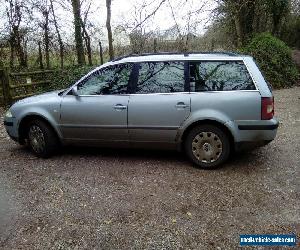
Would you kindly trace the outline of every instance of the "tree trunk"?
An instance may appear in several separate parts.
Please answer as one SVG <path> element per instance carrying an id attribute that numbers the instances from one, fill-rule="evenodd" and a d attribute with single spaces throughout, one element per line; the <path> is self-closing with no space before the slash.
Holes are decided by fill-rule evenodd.
<path id="1" fill-rule="evenodd" d="M 49 14 L 48 10 L 47 10 L 43 12 L 43 14 L 45 19 L 44 28 L 44 41 L 45 51 L 46 67 L 48 69 L 50 68 L 50 64 L 49 47 Z"/>
<path id="2" fill-rule="evenodd" d="M 91 67 L 93 63 L 92 62 L 92 55 L 91 44 L 91 40 L 89 35 L 86 29 L 85 30 L 85 25 L 82 21 L 81 23 L 82 23 L 83 36 L 85 43 L 87 51 L 88 57 L 88 62 Z"/>
<path id="3" fill-rule="evenodd" d="M 247 1 L 241 0 L 230 0 L 229 3 L 228 7 L 232 6 L 230 12 L 232 13 L 233 17 L 234 24 L 236 32 L 237 40 L 237 47 L 241 47 L 246 43 L 248 38 L 249 39 L 252 37 L 254 28 L 254 23 L 256 7 L 258 0 L 251 0 Z"/>
<path id="4" fill-rule="evenodd" d="M 244 36 L 242 20 L 241 21 L 240 13 L 236 13 L 234 17 L 235 26 L 237 37 L 237 45 L 238 47 L 242 47 L 242 46 L 244 42 Z"/>
<path id="5" fill-rule="evenodd" d="M 63 70 L 64 66 L 64 46 L 62 40 L 59 40 L 60 54 L 60 66 Z M 59 39 L 61 39 L 60 37 Z"/>
<path id="6" fill-rule="evenodd" d="M 107 16 L 106 22 L 106 26 L 108 34 L 109 51 L 110 60 L 113 60 L 114 58 L 113 40 L 112 36 L 111 21 L 111 0 L 106 0 Z"/>
<path id="7" fill-rule="evenodd" d="M 215 47 L 215 40 L 213 37 L 210 44 L 210 50 L 213 51 L 214 51 Z"/>
<path id="8" fill-rule="evenodd" d="M 41 46 L 41 42 L 38 42 L 38 51 L 39 53 L 38 58 L 40 69 L 44 69 L 43 62 L 42 50 Z"/>
<path id="9" fill-rule="evenodd" d="M 154 39 L 153 49 L 154 53 L 157 53 L 157 38 Z"/>
<path id="10" fill-rule="evenodd" d="M 9 42 L 10 46 L 10 68 L 13 68 L 14 67 L 15 55 L 15 47 L 14 43 L 13 38 L 10 38 Z"/>
<path id="11" fill-rule="evenodd" d="M 27 44 L 28 40 L 25 40 L 24 43 L 24 56 L 26 63 L 27 67 L 28 65 L 28 57 Z"/>
<path id="12" fill-rule="evenodd" d="M 243 16 L 243 26 L 245 27 L 244 30 L 244 43 L 248 41 L 247 40 L 252 38 L 254 32 L 254 28 L 255 10 L 255 0 L 251 1 L 250 1 L 243 6 L 242 10 L 243 10 L 241 15 Z"/>
<path id="13" fill-rule="evenodd" d="M 61 37 L 60 32 L 58 28 L 58 25 L 56 20 L 56 16 L 54 10 L 53 4 L 53 0 L 50 0 L 50 5 L 53 17 L 54 24 L 57 35 L 59 45 L 60 55 L 60 67 L 63 68 L 64 66 L 64 47 Z"/>
<path id="14" fill-rule="evenodd" d="M 103 58 L 103 50 L 102 45 L 100 40 L 99 42 L 99 46 L 100 60 L 100 64 L 102 65 L 104 63 Z"/>
<path id="15" fill-rule="evenodd" d="M 282 19 L 283 14 L 279 15 L 278 15 L 275 13 L 273 13 L 272 16 L 273 25 L 272 30 L 272 34 L 275 36 L 279 34 L 280 32 L 279 33 L 280 29 L 280 26 Z"/>
<path id="16" fill-rule="evenodd" d="M 273 35 L 278 35 L 280 32 L 280 27 L 282 23 L 283 18 L 290 12 L 289 8 L 290 4 L 290 1 L 286 0 L 282 1 L 273 1 L 269 0 L 268 3 L 269 11 L 272 16 L 273 25 L 272 30 Z"/>
<path id="17" fill-rule="evenodd" d="M 78 0 L 72 0 L 73 13 L 74 17 L 75 35 L 75 39 L 77 56 L 77 60 L 79 65 L 83 65 L 85 64 L 85 60 L 84 51 L 82 34 L 81 27 L 81 20 L 80 5 L 80 1 Z"/>
<path id="18" fill-rule="evenodd" d="M 88 62 L 91 67 L 93 65 L 92 60 L 92 54 L 91 45 L 90 36 L 86 33 L 88 32 L 86 32 L 84 37 L 87 50 L 88 58 Z"/>
<path id="19" fill-rule="evenodd" d="M 19 60 L 20 67 L 25 68 L 27 68 L 27 64 L 24 51 L 22 45 L 22 39 L 21 39 L 18 27 L 14 26 L 16 27 L 13 27 L 14 37 L 16 38 L 15 41 L 16 49 Z"/>

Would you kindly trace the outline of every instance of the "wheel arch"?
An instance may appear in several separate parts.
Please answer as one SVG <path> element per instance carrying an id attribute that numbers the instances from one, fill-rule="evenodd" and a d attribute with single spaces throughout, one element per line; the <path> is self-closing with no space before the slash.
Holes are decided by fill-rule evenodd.
<path id="1" fill-rule="evenodd" d="M 27 127 L 30 121 L 37 120 L 43 121 L 44 122 L 54 131 L 57 136 L 57 137 L 61 142 L 61 135 L 60 133 L 54 125 L 45 117 L 39 114 L 38 114 L 32 113 L 34 114 L 29 114 L 25 116 L 20 120 L 18 128 L 19 139 L 20 143 L 24 143 L 27 135 Z"/>
<path id="2" fill-rule="evenodd" d="M 212 125 L 217 127 L 220 129 L 228 136 L 230 144 L 231 149 L 235 148 L 234 147 L 234 137 L 232 132 L 231 131 L 225 124 L 215 120 L 209 119 L 202 119 L 204 120 L 199 120 L 192 123 L 184 129 L 184 130 L 181 136 L 180 145 L 181 149 L 183 149 L 183 145 L 188 134 L 192 129 L 200 125 Z"/>

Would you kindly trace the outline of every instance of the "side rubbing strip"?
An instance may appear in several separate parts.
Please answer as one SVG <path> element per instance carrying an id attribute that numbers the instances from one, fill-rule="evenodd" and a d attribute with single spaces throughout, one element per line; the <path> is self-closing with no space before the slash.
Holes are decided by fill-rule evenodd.
<path id="1" fill-rule="evenodd" d="M 241 130 L 273 130 L 277 129 L 279 125 L 277 124 L 273 124 L 275 125 L 240 125 L 237 127 Z"/>
<path id="2" fill-rule="evenodd" d="M 4 125 L 7 126 L 13 126 L 13 122 L 10 122 L 4 121 Z"/>

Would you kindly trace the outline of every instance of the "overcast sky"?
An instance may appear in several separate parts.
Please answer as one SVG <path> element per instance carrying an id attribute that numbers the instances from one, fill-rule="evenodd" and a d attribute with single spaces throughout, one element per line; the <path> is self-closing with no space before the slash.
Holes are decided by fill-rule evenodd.
<path id="1" fill-rule="evenodd" d="M 205 0 L 201 1 L 197 0 L 166 0 L 148 24 L 148 29 L 154 29 L 158 28 L 161 30 L 165 30 L 175 25 L 174 19 L 172 15 L 172 6 L 176 20 L 179 25 L 185 25 L 188 18 L 190 12 L 191 14 L 191 22 L 195 22 L 197 20 L 202 20 L 204 25 L 207 20 L 209 16 L 210 10 L 215 6 L 213 0 Z M 114 18 L 113 23 L 116 24 L 123 21 L 126 18 L 130 20 L 133 19 L 134 13 L 134 6 L 140 7 L 143 3 L 148 4 L 147 10 L 142 13 L 144 17 L 153 11 L 157 7 L 161 0 L 113 0 L 113 7 L 112 9 Z M 200 34 L 203 30 L 202 24 L 198 26 L 198 31 Z M 197 13 L 191 13 L 199 9 L 201 8 L 201 11 Z M 94 0 L 95 3 L 100 1 Z M 105 15 L 104 18 L 102 22 L 105 21 Z"/>
<path id="2" fill-rule="evenodd" d="M 154 16 L 143 24 L 144 31 L 166 30 L 174 26 L 176 22 L 183 32 L 184 33 L 187 29 L 188 20 L 194 27 L 190 27 L 190 31 L 197 34 L 203 34 L 209 20 L 210 11 L 215 7 L 214 0 L 206 0 L 202 1 L 196 0 L 166 0 Z M 152 13 L 157 7 L 162 0 L 112 0 L 112 23 L 113 29 L 119 25 L 123 26 L 126 24 L 132 27 L 145 18 L 150 13 Z M 82 13 L 86 8 L 88 2 L 92 1 L 89 18 L 98 31 L 93 31 L 97 37 L 101 36 L 101 40 L 105 43 L 107 37 L 105 28 L 106 14 L 105 0 L 83 0 L 84 3 L 82 7 Z M 68 6 L 69 11 L 65 11 L 58 5 L 56 5 L 56 13 L 58 13 L 58 20 L 61 27 L 64 31 L 66 39 L 71 39 L 73 32 L 73 19 L 71 9 L 71 5 L 66 3 L 68 1 L 64 1 L 66 6 Z M 0 11 L 4 12 L 4 0 L 0 0 Z M 6 25 L 2 17 L 0 28 L 4 28 Z M 148 6 L 145 8 L 140 8 L 144 4 Z M 127 28 L 127 32 L 130 32 L 130 28 Z M 22 2 L 26 0 L 18 0 Z M 197 13 L 196 11 L 200 9 Z"/>
<path id="3" fill-rule="evenodd" d="M 147 31 L 159 29 L 161 30 L 165 30 L 175 25 L 175 21 L 172 14 L 172 9 L 177 22 L 181 27 L 185 26 L 189 17 L 191 18 L 190 22 L 193 23 L 199 21 L 196 32 L 197 34 L 203 33 L 207 22 L 209 18 L 210 11 L 215 7 L 215 0 L 206 0 L 202 1 L 196 0 L 166 0 L 154 16 L 147 21 L 144 25 Z M 124 25 L 124 23 L 132 23 L 137 18 L 143 20 L 146 16 L 154 11 L 162 0 L 112 0 L 112 23 L 113 27 L 120 25 Z M 92 1 L 92 4 L 90 17 L 93 21 L 103 27 L 105 27 L 106 13 L 105 0 L 84 0 L 83 10 L 83 13 L 87 2 Z M 68 14 L 68 22 L 72 25 L 72 16 Z M 142 9 L 143 4 L 148 6 Z M 144 11 L 140 12 L 135 12 L 141 9 Z M 202 10 L 198 12 L 194 12 L 200 9 Z"/>

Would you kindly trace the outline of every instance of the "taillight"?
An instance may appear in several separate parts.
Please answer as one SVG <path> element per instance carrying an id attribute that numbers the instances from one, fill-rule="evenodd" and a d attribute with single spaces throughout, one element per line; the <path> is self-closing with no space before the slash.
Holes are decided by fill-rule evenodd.
<path id="1" fill-rule="evenodd" d="M 264 120 L 269 120 L 273 118 L 274 114 L 274 97 L 262 97 L 261 100 L 261 119 Z"/>

